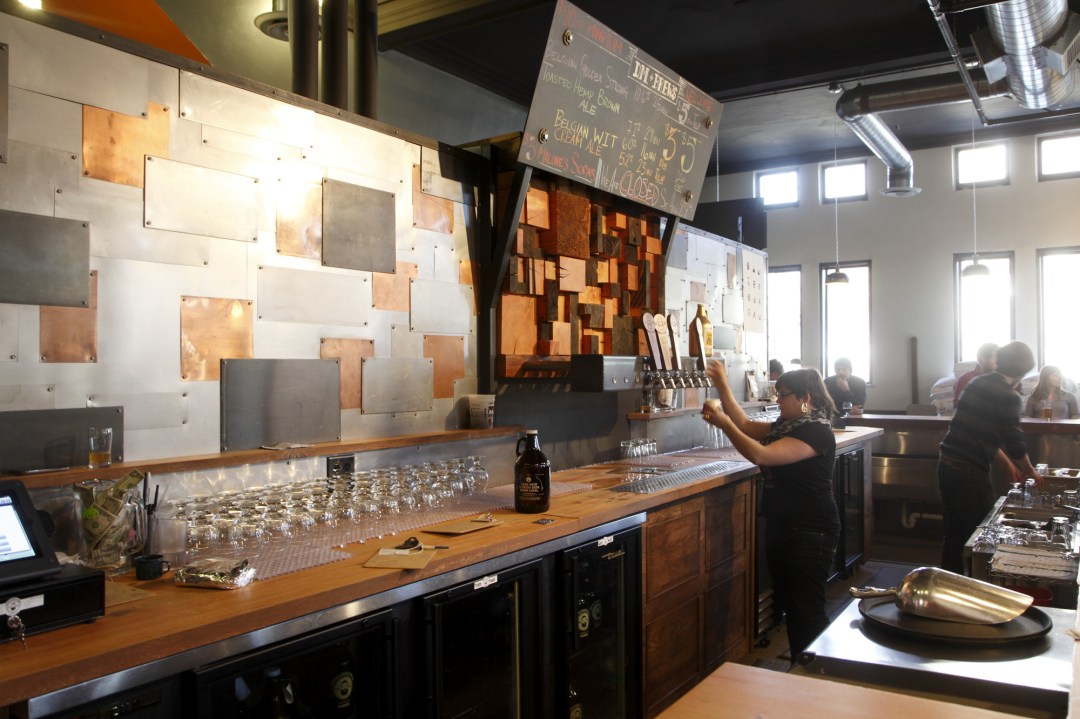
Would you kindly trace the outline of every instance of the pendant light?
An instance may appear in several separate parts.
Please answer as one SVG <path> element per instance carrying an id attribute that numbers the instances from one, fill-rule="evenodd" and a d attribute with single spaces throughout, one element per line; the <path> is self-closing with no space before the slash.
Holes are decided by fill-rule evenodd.
<path id="1" fill-rule="evenodd" d="M 979 264 L 979 259 L 977 247 L 977 181 L 973 180 L 971 188 L 972 198 L 973 217 L 972 221 L 973 227 L 973 247 L 972 264 L 964 268 L 961 273 L 962 280 L 968 280 L 989 277 L 990 273 L 989 267 Z M 975 150 L 975 115 L 973 111 L 971 123 L 971 150 Z"/>
<path id="2" fill-rule="evenodd" d="M 847 275 L 840 271 L 839 260 L 839 241 L 838 198 L 834 196 L 832 199 L 834 206 L 835 258 L 835 266 L 834 271 L 828 274 L 825 279 L 826 287 L 846 285 L 850 282 Z M 834 161 L 833 168 L 837 167 L 837 128 L 838 120 L 834 118 Z"/>

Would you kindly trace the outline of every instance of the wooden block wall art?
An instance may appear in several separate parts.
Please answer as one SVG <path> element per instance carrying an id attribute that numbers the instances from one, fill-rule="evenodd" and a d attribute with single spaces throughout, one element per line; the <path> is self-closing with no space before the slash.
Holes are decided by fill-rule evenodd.
<path id="1" fill-rule="evenodd" d="M 275 236 L 276 250 L 279 254 L 317 259 L 321 259 L 322 251 L 322 183 L 288 183 L 287 187 L 283 185 L 279 187 L 275 203 L 276 209 L 276 232 Z"/>
<path id="2" fill-rule="evenodd" d="M 527 192 L 523 210 L 524 214 L 523 222 L 528 225 L 546 230 L 551 228 L 550 194 L 546 187 L 531 185 Z"/>
<path id="3" fill-rule="evenodd" d="M 519 226 L 516 232 L 514 254 L 521 256 L 525 254 L 524 244 L 525 238 L 525 228 L 519 225 Z"/>
<path id="4" fill-rule="evenodd" d="M 619 268 L 619 284 L 627 290 L 625 291 L 633 292 L 637 291 L 639 283 L 638 267 L 631 264 L 621 264 Z"/>
<path id="5" fill-rule="evenodd" d="M 320 359 L 338 359 L 340 368 L 340 409 L 361 409 L 362 369 L 362 357 L 374 357 L 374 341 L 369 339 L 335 338 L 320 338 Z"/>
<path id="6" fill-rule="evenodd" d="M 603 282 L 599 286 L 601 297 L 606 299 L 611 298 L 619 298 L 621 294 L 621 286 L 619 283 Z"/>
<path id="7" fill-rule="evenodd" d="M 426 194 L 422 190 L 422 183 L 421 168 L 419 164 L 414 164 L 412 178 L 413 226 L 419 228 L 452 235 L 454 228 L 455 203 L 451 200 Z"/>
<path id="8" fill-rule="evenodd" d="M 609 231 L 626 231 L 628 227 L 627 218 L 626 214 L 619 212 L 609 211 L 606 216 L 607 227 Z"/>
<path id="9" fill-rule="evenodd" d="M 627 316 L 617 316 L 613 317 L 613 325 L 611 335 L 612 340 L 611 353 L 615 355 L 638 355 L 637 340 L 637 335 L 634 318 Z"/>
<path id="10" fill-rule="evenodd" d="M 586 259 L 586 284 L 590 286 L 597 286 L 599 282 L 598 278 L 597 261 L 592 259 Z"/>
<path id="11" fill-rule="evenodd" d="M 605 308 L 603 304 L 578 303 L 578 314 L 582 319 L 583 329 L 604 329 L 604 324 Z"/>
<path id="12" fill-rule="evenodd" d="M 647 254 L 658 255 L 662 254 L 662 243 L 659 237 L 645 236 L 645 250 Z"/>
<path id="13" fill-rule="evenodd" d="M 544 319 L 550 322 L 558 321 L 562 319 L 561 311 L 562 307 L 560 301 L 562 298 L 558 290 L 558 280 L 547 279 L 544 285 L 545 289 L 544 296 L 545 301 L 544 310 Z"/>
<path id="14" fill-rule="evenodd" d="M 584 260 L 590 258 L 590 213 L 591 203 L 587 198 L 578 196 L 562 190 L 556 190 L 553 194 L 553 200 L 551 208 L 551 226 L 549 230 L 540 233 L 540 245 L 546 253 L 570 257 Z"/>
<path id="15" fill-rule="evenodd" d="M 537 300 L 531 296 L 505 295 L 500 299 L 499 312 L 499 353 L 507 355 L 529 355 L 536 354 L 538 339 Z"/>
<path id="16" fill-rule="evenodd" d="M 636 246 L 642 244 L 642 223 L 640 218 L 633 217 L 629 217 L 627 223 L 627 242 L 632 245 Z"/>
<path id="17" fill-rule="evenodd" d="M 82 170 L 85 177 L 142 188 L 144 184 L 145 156 L 168 157 L 170 108 L 149 102 L 146 117 L 135 117 L 87 105 L 83 105 Z"/>
<path id="18" fill-rule="evenodd" d="M 585 291 L 586 286 L 585 277 L 585 261 L 580 259 L 569 257 L 561 256 L 558 258 L 559 268 L 559 289 L 563 292 L 574 292 L 579 293 Z"/>
<path id="19" fill-rule="evenodd" d="M 180 361 L 181 379 L 187 381 L 220 381 L 220 359 L 253 359 L 253 334 L 254 314 L 252 301 L 243 299 L 215 298 L 185 296 L 181 298 L 180 315 Z"/>
<path id="20" fill-rule="evenodd" d="M 596 263 L 596 271 L 597 283 L 601 284 L 609 282 L 610 274 L 610 264 L 605 260 L 598 260 Z"/>
<path id="21" fill-rule="evenodd" d="M 526 260 L 529 289 L 529 294 L 539 295 L 543 295 L 545 290 L 546 270 L 547 261 L 530 258 Z"/>
<path id="22" fill-rule="evenodd" d="M 532 258 L 539 259 L 544 259 L 544 252 L 541 245 L 537 229 L 532 227 L 526 227 L 522 229 L 523 237 L 523 246 L 521 255 Z"/>
<path id="23" fill-rule="evenodd" d="M 599 304 L 603 301 L 599 287 L 591 286 L 587 286 L 584 292 L 579 293 L 579 301 L 591 304 Z"/>
<path id="24" fill-rule="evenodd" d="M 433 359 L 434 385 L 434 398 L 454 398 L 455 380 L 465 378 L 465 360 L 464 337 L 458 336 L 424 335 L 424 356 Z"/>
<path id="25" fill-rule="evenodd" d="M 604 315 L 604 321 L 603 328 L 610 330 L 614 328 L 614 319 L 618 312 L 618 300 L 614 299 L 603 299 Z"/>
<path id="26" fill-rule="evenodd" d="M 511 257 L 509 263 L 510 265 L 507 272 L 505 283 L 505 292 L 517 295 L 525 295 L 530 294 L 528 285 L 526 281 L 525 262 L 525 258 L 519 257 Z"/>
<path id="27" fill-rule="evenodd" d="M 418 265 L 414 263 L 403 262 L 397 261 L 395 274 L 372 272 L 372 308 L 393 311 L 410 312 L 410 280 L 418 276 Z"/>
<path id="28" fill-rule="evenodd" d="M 45 363 L 97 363 L 97 271 L 92 269 L 89 273 L 88 300 L 87 307 L 46 306 L 39 306 L 39 342 L 40 362 Z"/>

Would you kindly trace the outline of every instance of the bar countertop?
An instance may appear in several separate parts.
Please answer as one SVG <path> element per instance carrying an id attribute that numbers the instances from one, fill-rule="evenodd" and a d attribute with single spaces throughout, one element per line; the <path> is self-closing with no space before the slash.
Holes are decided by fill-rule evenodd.
<path id="1" fill-rule="evenodd" d="M 25 650 L 17 640 L 0 644 L 0 708 L 54 692 L 73 692 L 78 685 L 90 686 L 88 699 L 105 695 L 109 675 L 130 670 L 140 683 L 204 663 L 210 655 L 206 649 L 233 641 L 230 651 L 252 649 L 250 635 L 274 626 L 298 633 L 318 628 L 321 615 L 344 611 L 363 611 L 356 604 L 361 598 L 393 594 L 410 585 L 458 573 L 471 567 L 617 521 L 643 514 L 654 508 L 754 475 L 757 467 L 749 466 L 648 494 L 606 491 L 621 480 L 611 470 L 618 462 L 557 472 L 553 479 L 559 482 L 589 482 L 593 488 L 552 499 L 547 524 L 536 524 L 537 516 L 505 511 L 494 514 L 500 524 L 488 530 L 457 536 L 431 535 L 413 530 L 425 543 L 447 545 L 423 570 L 373 569 L 362 566 L 378 549 L 399 544 L 404 536 L 391 536 L 345 547 L 352 558 L 264 580 L 233 591 L 204 590 L 174 586 L 171 574 L 155 580 L 138 581 L 130 574 L 110 580 L 142 590 L 143 598 L 108 607 L 104 616 L 90 624 L 80 624 L 29 636 Z M 704 465 L 720 459 L 741 459 L 732 449 L 722 450 L 691 450 L 679 457 L 680 465 Z M 837 433 L 839 449 L 879 436 L 881 429 L 865 427 Z M 325 623 L 342 620 L 336 615 Z"/>

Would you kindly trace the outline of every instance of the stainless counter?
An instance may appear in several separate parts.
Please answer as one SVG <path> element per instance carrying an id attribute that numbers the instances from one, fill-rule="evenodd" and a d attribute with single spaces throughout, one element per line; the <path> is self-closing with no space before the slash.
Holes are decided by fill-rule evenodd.
<path id="1" fill-rule="evenodd" d="M 811 673 L 853 681 L 871 686 L 927 693 L 937 698 L 978 706 L 994 705 L 997 710 L 1032 717 L 1066 717 L 1073 676 L 1072 660 L 1075 641 L 1069 633 L 1076 621 L 1076 610 L 1041 607 L 1053 622 L 1053 627 L 1046 636 L 1026 642 L 988 647 L 957 646 L 904 637 L 865 624 L 854 599 L 807 650 L 814 658 L 807 668 Z"/>

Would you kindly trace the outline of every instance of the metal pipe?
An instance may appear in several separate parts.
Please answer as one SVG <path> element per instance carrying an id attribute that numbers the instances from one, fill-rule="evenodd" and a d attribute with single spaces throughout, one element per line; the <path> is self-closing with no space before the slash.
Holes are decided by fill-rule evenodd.
<path id="1" fill-rule="evenodd" d="M 313 99 L 318 100 L 318 0 L 289 0 L 289 15 L 288 33 L 292 66 L 292 92 Z"/>
<path id="2" fill-rule="evenodd" d="M 321 17 L 321 52 L 322 62 L 321 95 L 322 102 L 348 111 L 349 88 L 348 77 L 348 32 L 349 0 L 324 0 Z"/>
<path id="3" fill-rule="evenodd" d="M 987 118 L 978 93 L 959 50 L 959 46 L 938 0 L 928 0 L 931 12 L 953 60 L 958 69 L 959 75 L 967 91 L 968 97 L 971 101 L 983 124 L 987 124 Z"/>
<path id="4" fill-rule="evenodd" d="M 1008 57 L 1009 71 L 1006 78 L 1013 95 L 1023 107 L 1037 109 L 1047 108 L 1064 100 L 1072 92 L 1072 73 L 1062 75 L 1046 65 L 1043 57 L 1046 44 L 1052 42 L 1065 27 L 1069 12 L 1067 0 L 1010 0 L 987 7 L 986 12 L 992 38 Z"/>
<path id="5" fill-rule="evenodd" d="M 378 49 L 378 0 L 355 0 L 355 19 L 356 51 L 357 113 L 377 120 Z"/>

